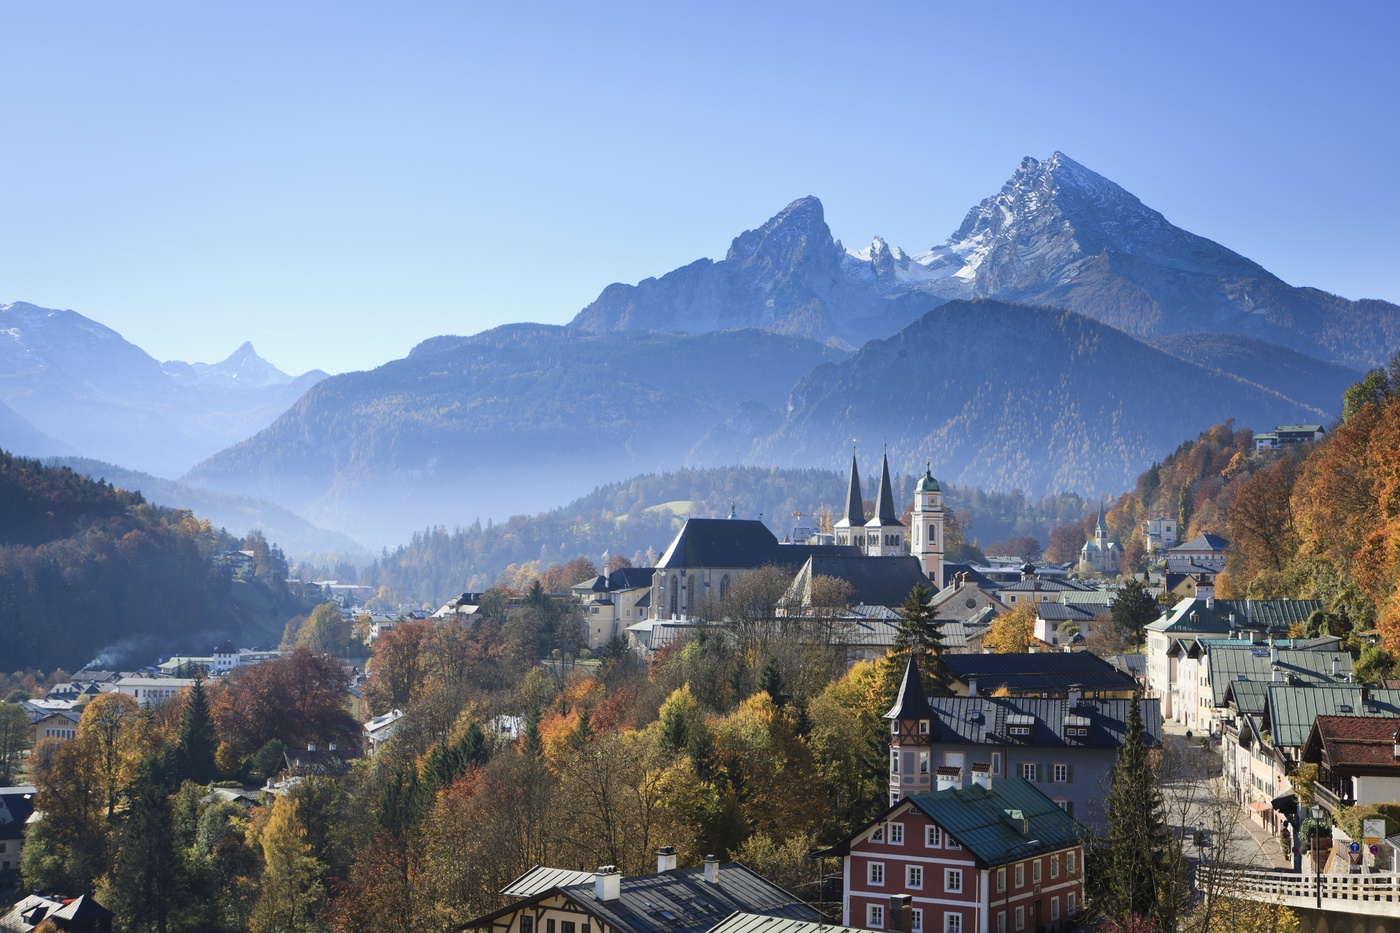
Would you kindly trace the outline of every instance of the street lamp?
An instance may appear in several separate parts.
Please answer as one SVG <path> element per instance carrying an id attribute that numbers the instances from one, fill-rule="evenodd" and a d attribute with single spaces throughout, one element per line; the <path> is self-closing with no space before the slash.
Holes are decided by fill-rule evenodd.
<path id="1" fill-rule="evenodd" d="M 1322 908 L 1321 883 L 1321 867 L 1322 863 L 1319 854 L 1320 841 L 1319 837 L 1326 817 L 1326 811 L 1320 805 L 1315 805 L 1309 808 L 1309 816 L 1312 823 L 1313 855 L 1315 866 L 1315 878 L 1316 908 L 1320 912 Z"/>

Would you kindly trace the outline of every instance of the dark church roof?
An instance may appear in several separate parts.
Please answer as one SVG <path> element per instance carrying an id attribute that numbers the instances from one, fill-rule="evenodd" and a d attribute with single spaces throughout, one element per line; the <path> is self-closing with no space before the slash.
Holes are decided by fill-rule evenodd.
<path id="1" fill-rule="evenodd" d="M 870 524 L 881 526 L 892 526 L 901 524 L 895 508 L 888 466 L 887 456 L 882 456 L 881 476 L 877 496 L 875 511 L 876 515 Z"/>
<path id="2" fill-rule="evenodd" d="M 798 573 L 794 586 L 802 603 L 806 605 L 810 603 L 811 577 L 819 575 L 838 578 L 851 583 L 855 602 L 864 605 L 896 608 L 902 605 L 915 585 L 929 583 L 917 558 L 910 556 L 877 557 L 838 555 L 819 555 L 810 557 Z"/>
<path id="3" fill-rule="evenodd" d="M 917 663 L 911 654 L 906 666 L 902 682 L 894 704 L 883 718 L 891 720 L 932 720 L 934 716 L 923 687 Z"/>
<path id="4" fill-rule="evenodd" d="M 782 545 L 764 523 L 756 520 L 690 518 L 686 523 L 656 565 L 656 569 L 715 568 L 755 568 L 771 564 L 797 568 L 814 556 L 860 556 L 860 549 L 851 546 L 831 545 Z"/>
<path id="5" fill-rule="evenodd" d="M 853 455 L 849 480 L 846 506 L 843 516 L 846 522 L 853 528 L 865 525 L 865 517 L 863 507 L 863 501 L 857 464 L 855 456 Z"/>

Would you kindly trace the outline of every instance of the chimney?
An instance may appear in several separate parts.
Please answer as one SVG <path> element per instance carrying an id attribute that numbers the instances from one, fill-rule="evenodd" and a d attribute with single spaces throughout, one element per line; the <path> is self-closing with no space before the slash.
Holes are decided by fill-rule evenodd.
<path id="1" fill-rule="evenodd" d="M 614 865 L 603 865 L 598 868 L 595 874 L 595 898 L 599 901 L 607 902 L 617 900 L 620 893 L 620 884 L 621 874 Z"/>
<path id="2" fill-rule="evenodd" d="M 968 697 L 977 697 L 978 681 L 977 675 L 968 675 Z"/>
<path id="3" fill-rule="evenodd" d="M 1236 628 L 1236 616 L 1234 612 L 1230 612 L 1228 617 L 1228 621 L 1230 629 L 1233 630 Z"/>
<path id="4" fill-rule="evenodd" d="M 1370 694 L 1369 685 L 1363 683 L 1360 687 L 1360 699 L 1363 704 L 1367 702 L 1370 698 Z"/>
<path id="5" fill-rule="evenodd" d="M 1336 679 L 1340 674 L 1340 659 L 1334 656 L 1331 662 L 1331 676 Z"/>
<path id="6" fill-rule="evenodd" d="M 907 894 L 889 896 L 889 923 L 888 927 L 891 933 L 912 933 L 912 896 Z"/>
<path id="7" fill-rule="evenodd" d="M 1207 596 L 1205 600 L 1205 605 L 1208 610 L 1213 610 L 1215 601 L 1212 592 L 1212 595 Z"/>
<path id="8" fill-rule="evenodd" d="M 1271 679 L 1273 683 L 1282 683 L 1282 672 L 1276 665 L 1272 667 L 1271 674 Z"/>
<path id="9" fill-rule="evenodd" d="M 676 870 L 677 865 L 677 857 L 676 850 L 671 846 L 663 846 L 658 851 L 657 873 L 663 873 Z"/>
<path id="10" fill-rule="evenodd" d="M 720 864 L 714 855 L 707 855 L 704 860 L 703 865 L 703 878 L 706 883 L 717 885 L 719 882 Z"/>
<path id="11" fill-rule="evenodd" d="M 1249 637 L 1251 644 L 1257 644 L 1262 637 L 1260 632 L 1256 630 L 1250 630 Z"/>
<path id="12" fill-rule="evenodd" d="M 1079 707 L 1082 699 L 1082 686 L 1079 684 L 1072 684 L 1068 687 L 1067 698 L 1067 709 L 1071 710 Z"/>
<path id="13" fill-rule="evenodd" d="M 936 772 L 936 791 L 942 791 L 950 788 L 957 790 L 962 789 L 962 769 L 957 767 L 944 766 L 938 768 Z"/>
<path id="14" fill-rule="evenodd" d="M 1278 660 L 1278 650 L 1271 636 L 1269 643 L 1270 660 L 1271 664 L 1277 664 Z"/>
<path id="15" fill-rule="evenodd" d="M 307 745 L 307 751 L 312 752 L 316 752 L 316 744 L 313 742 L 309 742 Z"/>
<path id="16" fill-rule="evenodd" d="M 985 790 L 991 790 L 992 778 L 990 764 L 985 762 L 976 762 L 971 767 L 971 779 L 973 785 L 982 787 Z"/>

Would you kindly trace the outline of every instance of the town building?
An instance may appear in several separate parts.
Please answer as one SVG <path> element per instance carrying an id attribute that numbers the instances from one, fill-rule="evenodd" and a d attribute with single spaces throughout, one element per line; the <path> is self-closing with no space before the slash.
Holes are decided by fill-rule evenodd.
<path id="1" fill-rule="evenodd" d="M 1178 533 L 1178 523 L 1176 519 L 1163 516 L 1159 516 L 1142 522 L 1141 532 L 1146 544 L 1146 549 L 1149 554 L 1153 554 L 1159 551 L 1164 551 L 1176 544 Z"/>
<path id="2" fill-rule="evenodd" d="M 1320 766 L 1322 776 L 1314 785 L 1315 800 L 1335 816 L 1345 807 L 1400 801 L 1400 717 L 1369 717 L 1320 715 L 1316 719 L 1301 752 L 1301 761 Z"/>
<path id="3" fill-rule="evenodd" d="M 1226 554 L 1230 543 L 1220 536 L 1208 532 L 1204 532 L 1189 541 L 1171 548 L 1167 550 L 1166 567 L 1167 573 L 1195 574 L 1205 573 L 1214 576 L 1224 570 Z"/>
<path id="4" fill-rule="evenodd" d="M 1088 652 L 1038 652 L 1009 654 L 959 654 L 942 659 L 943 666 L 952 679 L 950 686 L 953 693 L 959 696 L 998 696 L 1048 698 L 1066 698 L 1073 694 L 1084 699 L 1131 699 L 1137 689 L 1135 682 L 1104 660 Z"/>
<path id="5" fill-rule="evenodd" d="M 0 788 L 0 887 L 6 887 L 19 880 L 25 831 L 28 822 L 34 811 L 33 800 L 38 788 L 32 785 L 20 785 Z"/>
<path id="6" fill-rule="evenodd" d="M 1311 424 L 1307 425 L 1280 425 L 1272 432 L 1262 432 L 1254 434 L 1255 450 L 1276 450 L 1283 447 L 1306 442 L 1320 440 L 1325 437 L 1326 431 L 1321 424 Z"/>
<path id="7" fill-rule="evenodd" d="M 820 922 L 823 916 L 796 896 L 738 863 L 723 863 L 708 856 L 700 868 L 677 868 L 677 853 L 668 846 L 658 851 L 658 873 L 627 878 L 608 864 L 591 873 L 536 865 L 500 892 L 516 900 L 504 907 L 468 921 L 461 928 L 503 933 L 673 933 L 706 933 L 737 912 L 802 921 Z"/>
<path id="8" fill-rule="evenodd" d="M 160 677 L 124 677 L 115 682 L 116 692 L 132 697 L 142 706 L 152 705 L 176 698 L 195 683 L 193 678 Z"/>
<path id="9" fill-rule="evenodd" d="M 595 651 L 607 645 L 614 638 L 625 634 L 627 627 L 647 617 L 651 602 L 650 597 L 655 568 L 633 568 L 629 567 L 598 575 L 575 585 L 571 592 L 582 602 L 588 647 Z"/>
<path id="10" fill-rule="evenodd" d="M 929 768 L 929 755 L 935 754 L 940 718 L 923 693 L 916 664 L 910 661 L 894 705 L 884 717 L 891 722 L 890 806 L 873 820 L 814 857 L 842 859 L 843 923 L 875 930 L 906 930 L 915 933 L 985 933 L 1057 928 L 1078 915 L 1084 904 L 1082 826 L 1031 782 L 1020 777 L 995 777 L 987 760 Z M 908 921 L 896 918 L 908 905 Z"/>

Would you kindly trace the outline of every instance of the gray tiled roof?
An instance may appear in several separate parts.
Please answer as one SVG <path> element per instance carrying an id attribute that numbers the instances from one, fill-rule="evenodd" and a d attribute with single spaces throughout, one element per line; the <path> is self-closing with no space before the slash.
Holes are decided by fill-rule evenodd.
<path id="1" fill-rule="evenodd" d="M 685 524 L 655 566 L 660 569 L 683 568 L 756 568 L 770 563 L 798 568 L 812 556 L 822 555 L 841 556 L 857 556 L 861 553 L 856 547 L 833 545 L 782 545 L 762 521 L 731 519 L 702 519 L 690 518 Z"/>
<path id="2" fill-rule="evenodd" d="M 719 865 L 718 883 L 705 882 L 702 868 L 680 869 L 651 875 L 620 878 L 618 898 L 603 902 L 596 898 L 592 874 L 584 881 L 542 889 L 525 899 L 467 922 L 464 927 L 481 927 L 532 902 L 558 892 L 587 914 L 607 924 L 615 933 L 705 933 L 724 918 L 741 911 L 816 922 L 822 915 L 792 894 L 736 862 Z"/>
<path id="3" fill-rule="evenodd" d="M 594 877 L 594 873 L 546 866 L 536 865 L 514 880 L 501 890 L 502 895 L 514 897 L 530 897 L 555 887 L 565 887 L 571 885 L 590 883 Z"/>
<path id="4" fill-rule="evenodd" d="M 1081 700 L 1077 708 L 1070 708 L 1065 699 L 979 697 L 934 697 L 927 700 L 934 712 L 933 741 L 940 742 L 1004 746 L 1011 743 L 1028 746 L 1073 747 L 1120 747 L 1126 731 L 1126 720 L 1131 700 Z M 1140 699 L 1145 733 L 1149 745 L 1160 744 L 1160 715 L 1158 698 Z M 1090 720 L 1088 737 L 1068 737 L 1064 733 L 1066 715 L 1086 716 Z M 1011 737 L 1007 728 L 1008 716 L 1029 716 L 1033 723 L 1031 733 L 1028 737 Z"/>
<path id="5" fill-rule="evenodd" d="M 736 912 L 716 926 L 710 933 L 866 933 L 860 928 L 835 925 L 825 921 L 807 921 L 741 912 Z"/>
<path id="6" fill-rule="evenodd" d="M 1087 691 L 1135 689 L 1135 683 L 1107 662 L 1088 652 L 1038 652 L 1011 654 L 966 654 L 950 655 L 942 660 L 950 675 L 961 682 L 968 683 L 970 677 L 977 677 L 979 694 L 988 694 L 1005 685 L 1012 693 L 1063 692 L 1069 685 L 1077 684 Z"/>

